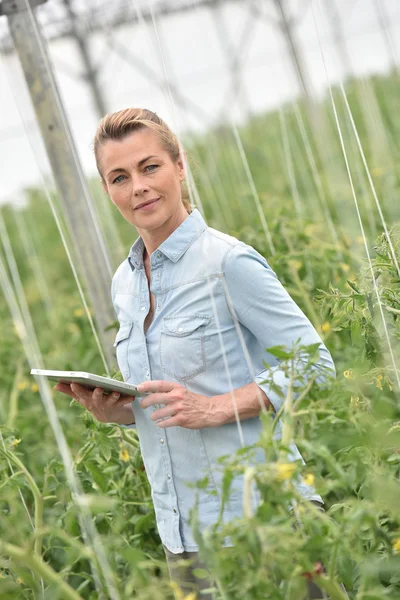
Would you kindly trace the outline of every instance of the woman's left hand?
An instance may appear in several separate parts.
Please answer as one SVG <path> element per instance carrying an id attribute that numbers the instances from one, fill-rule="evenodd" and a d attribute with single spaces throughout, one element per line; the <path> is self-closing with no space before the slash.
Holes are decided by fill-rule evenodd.
<path id="1" fill-rule="evenodd" d="M 157 381 L 146 381 L 137 386 L 139 391 L 148 394 L 140 403 L 141 408 L 147 408 L 150 406 L 160 404 L 165 406 L 156 410 L 150 416 L 151 420 L 156 421 L 163 419 L 157 423 L 157 426 L 163 428 L 177 426 L 194 429 L 219 426 L 221 423 L 218 419 L 218 414 L 217 405 L 214 398 L 212 398 L 191 392 L 179 384 L 166 381 L 161 380 Z"/>

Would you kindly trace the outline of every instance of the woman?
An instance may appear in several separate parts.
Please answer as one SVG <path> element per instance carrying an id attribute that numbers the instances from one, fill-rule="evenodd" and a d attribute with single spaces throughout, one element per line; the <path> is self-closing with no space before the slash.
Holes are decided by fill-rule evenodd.
<path id="1" fill-rule="evenodd" d="M 234 238 L 207 227 L 198 210 L 192 210 L 182 191 L 185 172 L 177 138 L 156 114 L 144 109 L 126 109 L 102 118 L 97 131 L 94 146 L 97 165 L 105 191 L 127 221 L 135 227 L 139 236 L 113 277 L 112 298 L 120 326 L 115 342 L 118 363 L 125 380 L 139 385 L 144 396 L 129 403 L 115 395 L 105 399 L 100 388 L 91 393 L 78 385 L 57 385 L 57 389 L 74 397 L 99 420 L 137 428 L 146 470 L 151 486 L 158 527 L 172 577 L 177 579 L 184 590 L 211 586 L 209 581 L 197 580 L 190 569 L 182 573 L 175 567 L 176 559 L 190 556 L 193 568 L 200 565 L 189 521 L 189 512 L 194 503 L 195 489 L 187 485 L 208 475 L 208 488 L 199 492 L 199 517 L 202 530 L 214 523 L 219 515 L 222 472 L 217 462 L 219 456 L 233 453 L 243 445 L 255 444 L 261 433 L 260 410 L 279 412 L 283 400 L 266 380 L 265 359 L 274 367 L 273 381 L 285 391 L 288 381 L 276 358 L 265 352 L 265 348 L 283 344 L 289 347 L 301 337 L 302 344 L 319 343 L 320 359 L 317 367 L 335 373 L 331 356 L 310 322 L 288 294 L 264 259 L 252 248 Z M 226 521 L 242 516 L 242 480 L 236 480 L 224 517 Z M 299 483 L 297 488 L 305 499 L 322 503 L 320 496 L 309 486 Z M 293 443 L 290 460 L 302 459 Z M 265 461 L 262 451 L 256 460 Z M 280 422 L 275 433 L 281 435 Z"/>

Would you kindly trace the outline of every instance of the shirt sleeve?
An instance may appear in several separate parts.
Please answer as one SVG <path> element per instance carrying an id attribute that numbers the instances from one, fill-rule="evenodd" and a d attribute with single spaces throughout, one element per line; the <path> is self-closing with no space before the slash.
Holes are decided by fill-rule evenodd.
<path id="1" fill-rule="evenodd" d="M 114 302 L 115 292 L 114 290 L 115 286 L 115 282 L 117 274 L 118 270 L 114 275 L 112 279 L 111 288 L 111 297 L 115 313 L 115 306 Z M 134 422 L 132 424 L 126 425 L 118 423 L 115 424 L 119 426 L 120 427 L 130 429 L 136 429 L 136 423 Z M 132 419 L 134 420 L 134 415 L 132 409 Z M 118 314 L 117 317 L 118 319 Z"/>
<path id="2" fill-rule="evenodd" d="M 322 372 L 315 380 L 321 386 L 326 380 L 328 375 L 335 376 L 336 372 L 332 357 L 312 324 L 282 285 L 265 259 L 253 247 L 243 244 L 238 244 L 229 251 L 224 262 L 223 269 L 228 305 L 234 317 L 256 337 L 263 349 L 283 344 L 289 351 L 299 338 L 302 345 L 319 344 L 319 361 L 313 365 L 314 369 Z M 263 390 L 277 412 L 281 409 L 288 390 L 289 379 L 279 364 L 273 365 L 276 359 L 272 356 L 272 367 L 252 375 L 256 384 Z M 271 382 L 271 377 L 274 384 L 281 389 L 283 398 L 276 392 Z M 270 381 L 264 384 L 268 376 Z M 294 399 L 298 396 L 294 390 Z"/>

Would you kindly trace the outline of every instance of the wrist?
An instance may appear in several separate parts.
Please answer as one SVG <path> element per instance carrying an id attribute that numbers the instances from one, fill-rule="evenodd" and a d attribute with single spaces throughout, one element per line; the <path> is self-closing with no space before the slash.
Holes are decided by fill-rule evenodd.
<path id="1" fill-rule="evenodd" d="M 121 425 L 130 425 L 135 424 L 135 420 L 133 412 L 131 403 L 124 405 L 123 408 L 118 416 L 118 418 L 115 422 Z"/>
<path id="2" fill-rule="evenodd" d="M 229 394 L 223 394 L 210 397 L 211 405 L 211 409 L 210 427 L 218 427 L 228 423 L 234 422 L 236 420 L 235 416 L 235 412 L 233 407 L 232 394 L 228 393 Z"/>

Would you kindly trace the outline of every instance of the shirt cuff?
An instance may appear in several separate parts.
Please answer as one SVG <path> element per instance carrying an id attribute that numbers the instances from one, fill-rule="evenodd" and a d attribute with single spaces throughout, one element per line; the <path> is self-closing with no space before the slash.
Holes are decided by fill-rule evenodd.
<path id="1" fill-rule="evenodd" d="M 280 367 L 280 365 L 277 365 L 271 369 L 266 369 L 261 372 L 255 377 L 254 381 L 264 392 L 277 413 L 281 410 L 286 398 L 290 379 Z M 335 372 L 334 365 L 332 368 L 319 365 L 314 365 L 314 371 L 320 372 L 315 381 L 320 388 L 323 388 L 325 384 L 329 383 L 329 377 L 335 377 Z M 302 389 L 296 391 L 296 384 L 295 382 L 293 393 L 294 402 L 300 394 Z"/>
<path id="2" fill-rule="evenodd" d="M 266 369 L 261 372 L 255 377 L 254 381 L 266 395 L 268 399 L 274 407 L 276 413 L 278 413 L 284 404 L 286 396 L 290 378 L 286 376 L 285 372 L 278 366 L 271 371 L 270 369 Z M 278 392 L 279 388 L 282 392 Z"/>

